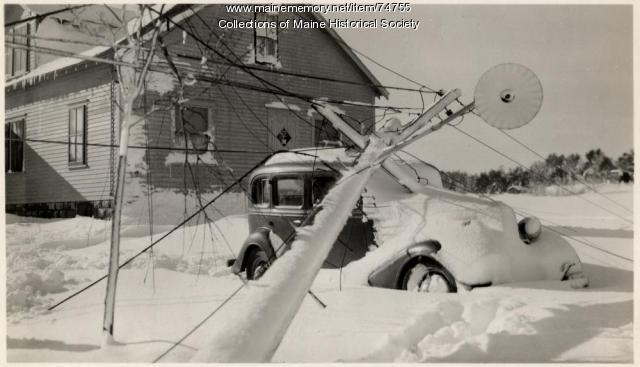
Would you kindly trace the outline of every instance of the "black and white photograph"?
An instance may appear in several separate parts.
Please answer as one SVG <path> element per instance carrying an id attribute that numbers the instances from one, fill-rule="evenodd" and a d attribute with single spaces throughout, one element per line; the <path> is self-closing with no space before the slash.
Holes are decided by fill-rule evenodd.
<path id="1" fill-rule="evenodd" d="M 4 287 L 5 363 L 506 363 L 634 364 L 634 104 L 639 89 L 634 80 L 634 24 L 638 8 L 634 3 L 472 3 L 297 1 L 212 3 L 4 2 L 4 214 Z"/>

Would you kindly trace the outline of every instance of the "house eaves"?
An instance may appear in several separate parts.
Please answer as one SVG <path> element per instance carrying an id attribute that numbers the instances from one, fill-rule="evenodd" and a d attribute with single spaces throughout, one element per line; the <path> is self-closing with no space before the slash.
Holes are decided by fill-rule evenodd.
<path id="1" fill-rule="evenodd" d="M 100 62 L 95 59 L 105 57 L 113 48 L 110 46 L 97 46 L 79 53 L 77 57 L 72 56 L 62 57 L 41 65 L 24 75 L 14 79 L 8 80 L 5 84 L 5 88 L 16 88 L 20 86 L 24 87 L 36 84 L 41 81 L 47 80 L 63 74 L 67 71 L 72 71 L 83 63 L 90 62 Z M 187 12 L 192 6 L 183 6 L 177 5 L 164 5 L 163 13 L 168 14 L 175 12 L 171 17 L 175 21 L 179 22 L 192 14 L 191 12 Z M 151 23 L 157 19 L 158 15 L 154 13 L 150 16 L 144 16 L 142 19 L 142 28 L 148 30 Z M 139 28 L 138 18 L 127 21 L 127 28 L 130 34 L 131 34 Z M 123 37 L 115 43 L 127 42 L 127 37 Z"/>
<path id="2" fill-rule="evenodd" d="M 375 76 L 366 66 L 336 31 L 328 27 L 323 29 L 323 30 L 329 34 L 343 51 L 366 77 L 370 82 L 378 97 L 382 96 L 388 98 L 389 94 L 388 90 L 382 86 L 378 79 Z M 315 20 L 326 23 L 327 21 L 320 13 L 310 12 L 309 14 L 315 18 Z"/>

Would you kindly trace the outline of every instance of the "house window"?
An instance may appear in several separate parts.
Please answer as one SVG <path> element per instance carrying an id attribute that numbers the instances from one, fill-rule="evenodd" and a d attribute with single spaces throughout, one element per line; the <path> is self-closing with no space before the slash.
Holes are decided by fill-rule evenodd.
<path id="1" fill-rule="evenodd" d="M 174 147 L 192 150 L 191 149 L 201 152 L 206 151 L 213 140 L 213 136 L 211 120 L 211 112 L 209 108 L 205 107 L 183 105 L 175 108 L 174 115 L 174 124 L 175 128 L 174 135 Z"/>
<path id="2" fill-rule="evenodd" d="M 87 165 L 87 109 L 85 105 L 69 108 L 69 139 L 68 152 L 69 150 L 68 159 L 70 165 Z"/>
<path id="3" fill-rule="evenodd" d="M 277 14 L 263 12 L 255 13 L 256 22 L 265 22 L 266 27 L 255 27 L 255 58 L 257 63 L 271 64 L 275 65 L 278 60 L 277 48 L 278 34 L 278 23 Z"/>
<path id="4" fill-rule="evenodd" d="M 10 44 L 9 47 L 5 47 L 5 76 L 10 77 L 19 76 L 28 72 L 29 68 L 28 66 L 30 53 L 28 49 L 17 48 Z M 21 24 L 9 30 L 6 35 L 5 39 L 15 44 L 30 46 L 29 37 L 30 32 L 30 24 Z"/>
<path id="5" fill-rule="evenodd" d="M 5 172 L 11 173 L 14 172 L 24 172 L 24 167 L 23 161 L 24 153 L 25 124 L 24 120 L 17 120 L 5 123 Z"/>
<path id="6" fill-rule="evenodd" d="M 341 135 L 339 131 L 335 129 L 333 125 L 329 121 L 322 117 L 320 117 L 315 119 L 314 124 L 315 124 L 314 145 L 326 147 L 327 146 L 342 146 L 341 139 Z"/>

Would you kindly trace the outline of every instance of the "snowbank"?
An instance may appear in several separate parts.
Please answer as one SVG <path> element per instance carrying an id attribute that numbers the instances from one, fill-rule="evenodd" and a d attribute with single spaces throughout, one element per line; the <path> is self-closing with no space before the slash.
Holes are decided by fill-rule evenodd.
<path id="1" fill-rule="evenodd" d="M 504 283 L 550 279 L 559 280 L 563 278 L 566 263 L 575 263 L 574 271 L 580 269 L 580 260 L 566 240 L 546 229 L 532 245 L 526 245 L 520 240 L 517 230 L 515 214 L 511 208 L 503 204 L 425 186 L 420 194 L 406 194 L 403 200 L 384 201 L 384 193 L 376 192 L 374 183 L 369 191 L 376 200 L 364 206 L 366 214 L 373 221 L 379 248 L 371 252 L 362 260 L 348 265 L 344 270 L 344 281 L 356 284 L 367 284 L 368 275 L 396 253 L 404 250 L 408 245 L 428 240 L 437 240 L 443 247 L 434 257 L 450 270 L 459 282 L 470 285 L 490 283 L 494 285 Z"/>
<path id="2" fill-rule="evenodd" d="M 299 227 L 290 249 L 270 267 L 269 271 L 252 286 L 247 287 L 246 300 L 241 304 L 224 307 L 206 323 L 209 334 L 204 348 L 192 358 L 191 362 L 265 362 L 270 361 L 298 310 L 313 281 L 350 215 L 373 171 L 373 164 L 379 159 L 383 145 L 381 141 L 372 140 L 361 156 L 358 164 L 350 170 L 346 171 L 342 178 L 329 192 L 320 204 L 322 208 L 314 218 L 311 225 Z"/>

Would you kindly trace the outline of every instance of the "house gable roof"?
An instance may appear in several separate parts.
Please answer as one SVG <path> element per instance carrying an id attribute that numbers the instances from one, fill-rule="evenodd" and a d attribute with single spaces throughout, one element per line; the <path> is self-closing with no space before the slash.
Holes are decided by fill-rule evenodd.
<path id="1" fill-rule="evenodd" d="M 378 96 L 383 96 L 387 98 L 389 94 L 386 88 L 382 87 L 379 81 L 360 59 L 336 31 L 329 27 L 322 29 L 327 32 L 327 34 L 331 36 L 341 49 L 354 63 L 357 67 L 366 77 L 371 83 Z M 319 13 L 311 12 L 310 15 L 320 22 L 326 22 L 326 19 Z"/>

